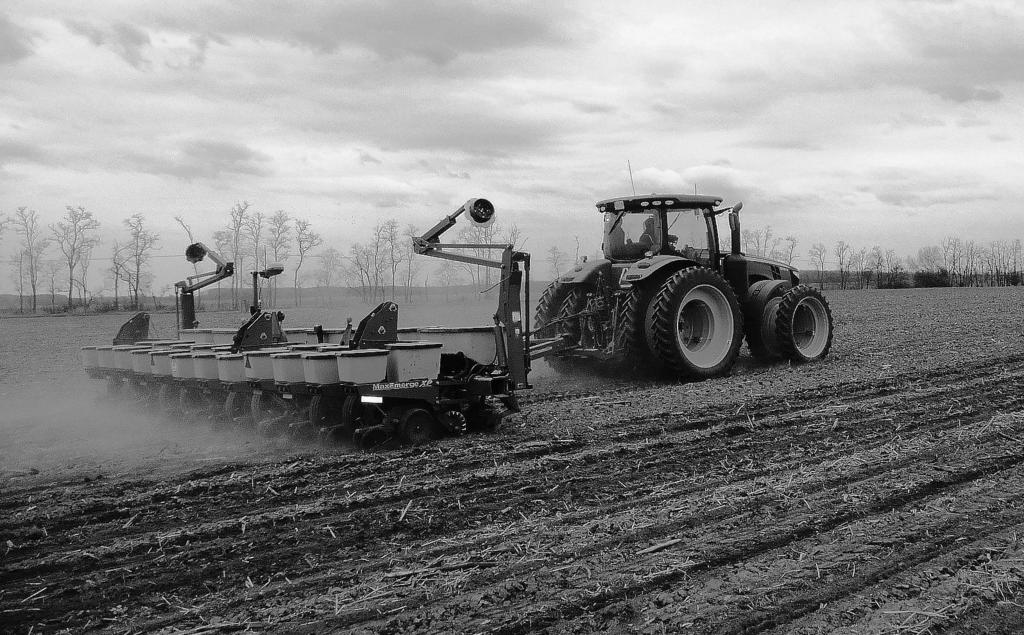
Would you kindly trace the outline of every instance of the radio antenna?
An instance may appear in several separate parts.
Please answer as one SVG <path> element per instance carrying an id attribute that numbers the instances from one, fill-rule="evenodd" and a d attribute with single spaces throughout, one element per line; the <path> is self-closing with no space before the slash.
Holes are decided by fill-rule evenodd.
<path id="1" fill-rule="evenodd" d="M 633 196 L 636 196 L 635 186 L 632 173 L 630 161 L 627 158 L 627 166 L 629 173 L 632 191 L 633 192 Z"/>

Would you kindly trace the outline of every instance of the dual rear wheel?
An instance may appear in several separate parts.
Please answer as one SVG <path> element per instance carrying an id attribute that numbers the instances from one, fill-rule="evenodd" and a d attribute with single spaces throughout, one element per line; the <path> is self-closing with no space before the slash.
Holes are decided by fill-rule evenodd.
<path id="1" fill-rule="evenodd" d="M 794 287 L 782 280 L 760 281 L 751 286 L 742 307 L 730 284 L 719 273 L 704 267 L 691 267 L 676 272 L 659 285 L 636 285 L 619 298 L 615 317 L 614 350 L 631 370 L 659 370 L 681 379 L 700 380 L 726 374 L 736 361 L 745 336 L 753 356 L 765 360 L 788 359 L 794 362 L 810 362 L 825 357 L 831 347 L 833 328 L 831 311 L 825 298 L 814 288 L 804 285 Z M 539 303 L 536 324 L 551 332 L 542 335 L 561 334 L 576 343 L 580 338 L 579 316 L 586 302 L 587 286 L 554 283 L 546 290 Z M 555 357 L 556 368 L 568 362 Z"/>

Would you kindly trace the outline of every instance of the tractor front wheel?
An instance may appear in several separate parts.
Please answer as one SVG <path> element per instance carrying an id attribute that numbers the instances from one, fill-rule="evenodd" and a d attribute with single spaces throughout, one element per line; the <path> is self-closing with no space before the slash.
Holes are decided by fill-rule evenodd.
<path id="1" fill-rule="evenodd" d="M 822 359 L 828 354 L 833 340 L 833 318 L 827 301 L 818 289 L 805 285 L 798 285 L 787 292 L 782 298 L 777 310 L 776 323 L 776 334 L 784 356 L 794 362 L 801 363 Z"/>
<path id="2" fill-rule="evenodd" d="M 653 353 L 669 372 L 683 378 L 700 380 L 725 374 L 734 364 L 743 340 L 743 320 L 738 301 L 727 281 L 712 270 L 700 266 L 678 271 L 665 281 L 654 296 L 650 309 L 650 322 L 649 345 Z"/>

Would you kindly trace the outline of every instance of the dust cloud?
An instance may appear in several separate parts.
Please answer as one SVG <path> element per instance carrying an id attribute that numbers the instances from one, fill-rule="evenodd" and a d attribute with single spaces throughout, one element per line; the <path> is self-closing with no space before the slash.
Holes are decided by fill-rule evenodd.
<path id="1" fill-rule="evenodd" d="M 0 392 L 3 404 L 0 413 L 0 484 L 13 479 L 45 482 L 92 479 L 135 473 L 145 478 L 158 473 L 172 473 L 207 466 L 214 462 L 230 463 L 243 459 L 252 460 L 268 453 L 268 448 L 234 431 L 212 431 L 207 423 L 186 424 L 154 413 L 154 404 L 149 401 L 132 401 L 107 395 L 103 382 L 84 380 L 39 385 L 5 386 Z"/>

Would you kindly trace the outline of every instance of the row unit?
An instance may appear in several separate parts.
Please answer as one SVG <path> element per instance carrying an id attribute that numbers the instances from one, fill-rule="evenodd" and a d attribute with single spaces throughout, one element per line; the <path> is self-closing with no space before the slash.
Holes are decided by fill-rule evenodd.
<path id="1" fill-rule="evenodd" d="M 401 341 L 387 344 L 382 348 L 354 350 L 340 344 L 322 343 L 304 343 L 232 353 L 229 345 L 180 340 L 152 340 L 129 345 L 82 347 L 82 360 L 84 368 L 104 371 L 130 371 L 140 375 L 164 378 L 217 380 L 230 383 L 253 381 L 323 385 L 343 383 L 399 382 L 438 378 L 442 353 L 460 353 L 479 363 L 490 364 L 496 356 L 496 342 L 493 327 L 451 329 L 424 327 L 415 331 L 432 336 L 431 340 Z"/>

